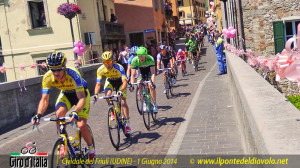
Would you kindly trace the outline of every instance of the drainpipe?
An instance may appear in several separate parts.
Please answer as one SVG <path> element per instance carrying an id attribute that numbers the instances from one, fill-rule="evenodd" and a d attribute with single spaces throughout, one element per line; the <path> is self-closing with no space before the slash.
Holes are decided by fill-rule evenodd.
<path id="1" fill-rule="evenodd" d="M 242 4 L 241 0 L 238 0 L 239 17 L 240 21 L 240 27 L 241 31 L 240 31 L 241 33 L 242 47 L 244 51 L 246 50 L 245 41 L 245 37 L 244 28 L 243 19 Z"/>
<path id="2" fill-rule="evenodd" d="M 6 23 L 7 29 L 9 40 L 10 47 L 11 57 L 12 55 L 13 68 L 14 72 L 15 80 L 17 80 L 16 71 L 15 69 L 14 56 L 12 49 L 11 37 L 8 24 L 7 13 L 5 6 L 5 5 L 3 2 L 3 7 L 5 14 Z"/>
<path id="3" fill-rule="evenodd" d="M 106 17 L 104 5 L 104 0 L 102 0 L 103 13 L 104 17 L 104 21 L 106 21 Z"/>

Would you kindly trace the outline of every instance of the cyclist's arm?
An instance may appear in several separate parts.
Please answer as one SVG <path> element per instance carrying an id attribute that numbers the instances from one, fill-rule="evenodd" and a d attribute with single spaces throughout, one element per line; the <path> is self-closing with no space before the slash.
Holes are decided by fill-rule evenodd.
<path id="1" fill-rule="evenodd" d="M 131 68 L 131 64 L 128 64 L 127 67 L 127 71 L 126 74 L 128 78 L 130 76 Z"/>
<path id="2" fill-rule="evenodd" d="M 38 110 L 37 114 L 38 113 L 40 114 L 43 115 L 47 108 L 49 103 L 49 94 L 42 94 L 42 97 L 39 103 Z"/>
<path id="3" fill-rule="evenodd" d="M 154 84 L 155 84 L 155 66 L 151 66 L 150 69 L 151 75 L 151 79 Z"/>
<path id="4" fill-rule="evenodd" d="M 136 69 L 131 69 L 131 83 L 135 83 L 136 81 L 135 76 L 136 78 Z"/>
<path id="5" fill-rule="evenodd" d="M 123 91 L 125 90 L 127 86 L 127 82 L 126 78 L 123 78 L 122 81 L 122 87 L 118 90 Z"/>
<path id="6" fill-rule="evenodd" d="M 101 82 L 96 82 L 95 91 L 94 90 L 95 95 L 96 95 L 100 92 Z"/>
<path id="7" fill-rule="evenodd" d="M 85 93 L 84 91 L 79 91 L 77 92 L 76 93 L 77 97 L 79 101 L 78 102 L 76 106 L 75 106 L 73 111 L 77 111 L 75 112 L 79 113 L 85 105 L 86 98 Z"/>

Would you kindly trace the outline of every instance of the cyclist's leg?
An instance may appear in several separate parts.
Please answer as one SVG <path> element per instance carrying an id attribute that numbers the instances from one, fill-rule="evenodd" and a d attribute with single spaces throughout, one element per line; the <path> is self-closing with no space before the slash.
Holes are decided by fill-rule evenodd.
<path id="1" fill-rule="evenodd" d="M 128 119 L 129 119 L 129 109 L 126 101 L 127 95 L 126 96 L 127 90 L 126 88 L 122 93 L 123 93 L 122 101 L 121 104 L 124 114 L 125 118 Z M 123 86 L 121 85 L 118 90 Z"/>
<path id="2" fill-rule="evenodd" d="M 67 97 L 62 93 L 64 92 L 60 92 L 60 93 L 56 101 L 55 105 L 56 113 L 56 117 L 65 117 L 66 114 L 69 109 L 71 109 L 72 106 L 70 102 Z M 57 130 L 59 130 L 59 123 L 57 123 Z M 58 132 L 59 134 L 59 131 Z"/>
<path id="3" fill-rule="evenodd" d="M 113 86 L 111 84 L 107 79 L 104 86 L 105 96 L 110 96 L 111 95 L 113 90 Z M 107 98 L 106 100 L 109 105 L 109 101 Z"/>

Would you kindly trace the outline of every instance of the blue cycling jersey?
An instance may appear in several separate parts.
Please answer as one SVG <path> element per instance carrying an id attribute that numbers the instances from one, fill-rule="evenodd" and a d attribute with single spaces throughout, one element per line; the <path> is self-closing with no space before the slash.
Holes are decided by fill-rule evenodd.
<path id="1" fill-rule="evenodd" d="M 133 55 L 132 54 L 128 60 L 128 65 L 131 65 L 131 63 L 133 59 L 135 56 Z"/>

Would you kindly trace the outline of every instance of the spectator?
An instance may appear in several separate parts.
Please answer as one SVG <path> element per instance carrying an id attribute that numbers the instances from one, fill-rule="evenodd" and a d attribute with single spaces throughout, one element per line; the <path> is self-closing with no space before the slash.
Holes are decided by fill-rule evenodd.
<path id="1" fill-rule="evenodd" d="M 127 71 L 127 67 L 129 56 L 129 48 L 126 46 L 124 46 L 124 49 L 121 53 L 120 51 L 119 57 L 119 61 L 124 68 L 125 72 Z"/>
<path id="2" fill-rule="evenodd" d="M 118 22 L 118 18 L 113 14 L 111 14 L 111 17 L 110 22 L 117 23 Z"/>
<path id="3" fill-rule="evenodd" d="M 218 75 L 222 75 L 227 73 L 226 58 L 224 53 L 223 52 L 223 47 L 224 49 L 223 43 L 223 39 L 221 38 L 219 33 L 217 32 L 216 32 L 214 40 L 215 40 L 215 50 L 217 58 L 217 60 L 219 67 L 219 71 L 220 71 Z"/>

